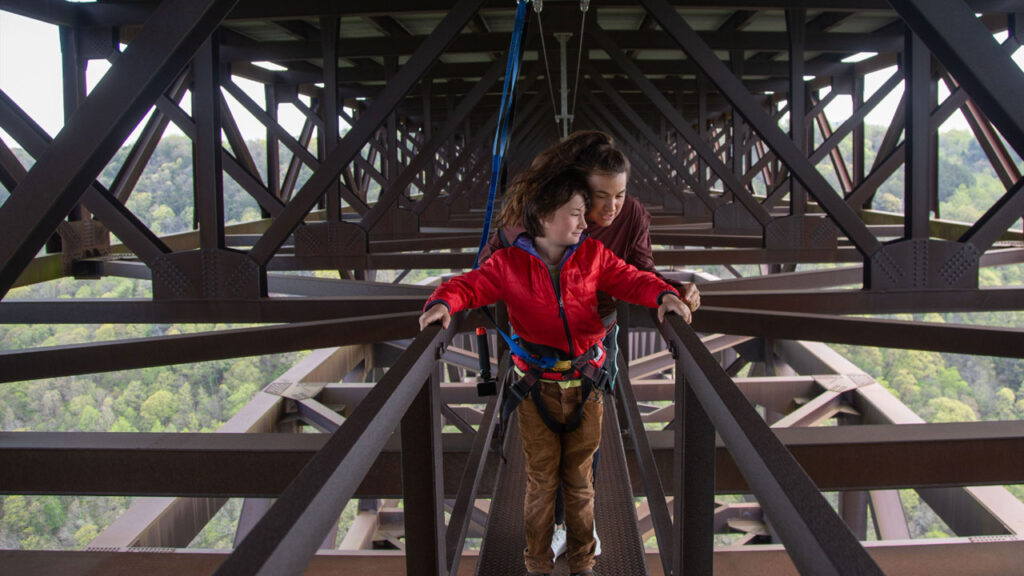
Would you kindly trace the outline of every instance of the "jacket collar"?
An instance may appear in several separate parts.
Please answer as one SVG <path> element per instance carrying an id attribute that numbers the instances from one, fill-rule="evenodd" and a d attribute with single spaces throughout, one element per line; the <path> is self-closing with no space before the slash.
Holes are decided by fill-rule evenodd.
<path id="1" fill-rule="evenodd" d="M 529 236 L 525 231 L 517 236 L 512 245 L 513 246 L 523 250 L 544 262 L 544 260 L 537 251 L 534 244 L 533 238 Z M 579 242 L 567 248 L 559 265 L 559 269 L 582 244 L 588 237 L 586 233 L 581 235 Z"/>

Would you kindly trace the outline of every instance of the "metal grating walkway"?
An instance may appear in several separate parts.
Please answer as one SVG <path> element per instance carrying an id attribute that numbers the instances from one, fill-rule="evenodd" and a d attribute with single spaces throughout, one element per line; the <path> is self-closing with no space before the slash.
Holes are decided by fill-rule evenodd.
<path id="1" fill-rule="evenodd" d="M 613 397 L 607 396 L 602 427 L 601 454 L 597 476 L 595 510 L 597 529 L 602 542 L 602 555 L 598 557 L 595 570 L 601 576 L 622 575 L 639 576 L 648 574 L 645 556 L 637 525 L 636 514 Z M 526 480 L 524 460 L 517 422 L 513 421 L 509 426 L 505 452 L 508 462 L 500 466 L 477 569 L 477 576 L 523 576 L 525 572 L 522 555 L 525 545 L 523 526 L 523 504 Z M 568 576 L 568 566 L 564 554 L 555 564 L 554 575 Z"/>

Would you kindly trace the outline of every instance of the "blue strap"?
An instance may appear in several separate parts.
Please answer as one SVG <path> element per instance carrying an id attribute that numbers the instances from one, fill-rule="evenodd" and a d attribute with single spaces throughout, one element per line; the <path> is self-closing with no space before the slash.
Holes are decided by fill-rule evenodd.
<path id="1" fill-rule="evenodd" d="M 528 0 L 518 0 L 515 22 L 508 55 L 496 133 L 492 147 L 491 175 L 485 219 L 477 255 L 472 269 L 479 268 L 480 254 L 489 237 L 497 188 L 500 180 L 500 173 L 510 138 L 510 128 L 515 88 L 518 77 L 522 53 L 522 39 L 526 21 Z M 512 353 L 545 369 L 554 367 L 559 359 L 546 357 L 536 358 L 518 344 L 518 337 L 511 337 L 499 328 L 496 329 L 508 345 Z M 497 324 L 487 308 L 482 308 L 495 327 Z"/>
<path id="2" fill-rule="evenodd" d="M 491 175 L 485 219 L 477 255 L 472 269 L 479 268 L 479 255 L 488 240 L 494 207 L 496 192 L 500 177 L 500 172 L 510 137 L 510 122 L 515 86 L 518 76 L 521 58 L 522 38 L 526 20 L 528 1 L 520 0 L 517 4 L 516 18 L 508 55 L 503 90 L 494 142 L 492 146 L 492 156 Z"/>

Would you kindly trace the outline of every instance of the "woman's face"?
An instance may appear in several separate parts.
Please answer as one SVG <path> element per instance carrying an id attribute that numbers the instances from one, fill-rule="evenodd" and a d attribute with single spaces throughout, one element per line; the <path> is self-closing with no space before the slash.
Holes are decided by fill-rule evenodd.
<path id="1" fill-rule="evenodd" d="M 619 214 L 623 206 L 626 195 L 627 174 L 623 172 L 614 174 L 602 173 L 593 173 L 588 178 L 591 195 L 591 206 L 586 218 L 601 227 L 609 226 Z"/>
<path id="2" fill-rule="evenodd" d="M 587 227 L 585 216 L 586 212 L 585 200 L 581 194 L 575 194 L 570 201 L 562 205 L 552 214 L 545 218 L 541 218 L 543 233 L 542 237 L 548 242 L 556 246 L 567 247 L 575 245 L 580 241 L 580 237 Z"/>

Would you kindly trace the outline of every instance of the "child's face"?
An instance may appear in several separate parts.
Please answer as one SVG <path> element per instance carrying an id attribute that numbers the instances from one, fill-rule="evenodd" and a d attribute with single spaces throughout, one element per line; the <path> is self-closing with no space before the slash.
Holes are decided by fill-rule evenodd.
<path id="1" fill-rule="evenodd" d="M 575 194 L 570 201 L 560 207 L 552 214 L 546 218 L 541 219 L 543 230 L 543 238 L 553 244 L 566 247 L 574 245 L 579 242 L 581 235 L 586 228 L 586 205 L 582 194 Z"/>

